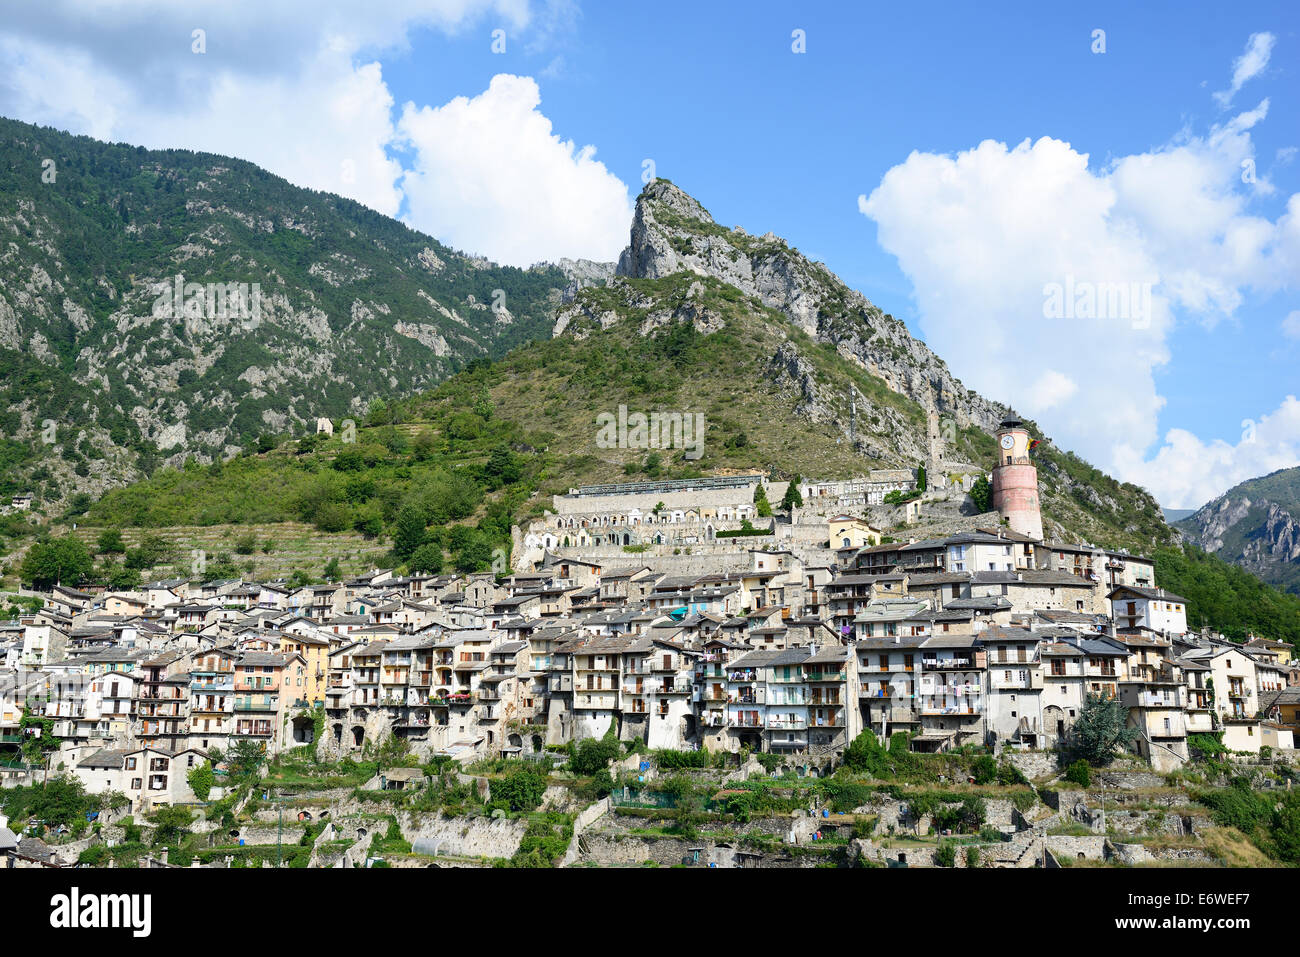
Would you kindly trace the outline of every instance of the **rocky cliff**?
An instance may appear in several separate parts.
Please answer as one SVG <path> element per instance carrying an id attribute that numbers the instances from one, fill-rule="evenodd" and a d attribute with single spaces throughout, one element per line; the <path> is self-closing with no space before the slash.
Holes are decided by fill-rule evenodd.
<path id="1" fill-rule="evenodd" d="M 1300 467 L 1282 470 L 1240 484 L 1175 524 L 1187 541 L 1252 572 L 1265 581 L 1300 594 Z"/>

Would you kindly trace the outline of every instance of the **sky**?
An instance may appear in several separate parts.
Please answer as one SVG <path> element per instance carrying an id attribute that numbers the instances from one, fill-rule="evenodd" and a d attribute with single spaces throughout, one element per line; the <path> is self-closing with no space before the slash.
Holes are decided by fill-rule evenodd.
<path id="1" fill-rule="evenodd" d="M 1146 486 L 1166 508 L 1197 507 L 1243 480 L 1300 462 L 1300 4 L 1268 3 L 923 4 L 748 2 L 634 4 L 569 0 L 257 0 L 46 0 L 7 6 L 0 27 L 0 114 L 114 141 L 207 150 L 251 160 L 299 185 L 345 194 L 464 251 L 518 266 L 568 257 L 613 261 L 626 243 L 634 199 L 649 176 L 666 177 L 698 198 L 721 224 L 777 234 L 836 273 L 929 344 L 967 386 L 1032 418 L 1058 443 L 1121 479 Z"/>

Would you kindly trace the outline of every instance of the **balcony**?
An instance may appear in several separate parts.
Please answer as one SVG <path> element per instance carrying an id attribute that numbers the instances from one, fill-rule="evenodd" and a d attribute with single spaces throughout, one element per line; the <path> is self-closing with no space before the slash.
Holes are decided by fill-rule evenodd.
<path id="1" fill-rule="evenodd" d="M 920 710 L 923 715 L 932 716 L 975 716 L 981 713 L 981 709 L 968 704 L 960 706 L 952 705 L 942 705 L 935 703 L 923 703 Z"/>
<path id="2" fill-rule="evenodd" d="M 769 730 L 805 730 L 808 726 L 808 722 L 806 718 L 796 716 L 791 717 L 769 717 L 766 726 Z"/>
<path id="3" fill-rule="evenodd" d="M 473 693 L 467 692 L 451 694 L 443 696 L 431 696 L 429 699 L 429 704 L 434 707 L 467 706 L 473 703 L 475 697 Z"/>
<path id="4" fill-rule="evenodd" d="M 932 671 L 955 670 L 970 670 L 975 667 L 974 659 L 960 658 L 949 658 L 945 659 L 933 658 L 923 659 L 922 664 L 925 669 Z"/>
<path id="5" fill-rule="evenodd" d="M 739 715 L 729 715 L 726 720 L 726 724 L 730 727 L 740 728 L 761 729 L 765 726 L 759 716 Z"/>
<path id="6" fill-rule="evenodd" d="M 234 682 L 229 680 L 224 682 L 214 681 L 200 681 L 192 682 L 190 686 L 190 691 L 203 693 L 212 692 L 230 692 L 234 690 Z"/>
<path id="7" fill-rule="evenodd" d="M 262 702 L 236 701 L 233 708 L 237 712 L 273 712 L 279 709 L 276 701 Z"/>
<path id="8" fill-rule="evenodd" d="M 1185 705 L 1181 695 L 1161 695 L 1149 693 L 1140 693 L 1137 698 L 1137 706 L 1142 708 L 1157 709 L 1182 709 Z"/>
<path id="9" fill-rule="evenodd" d="M 805 674 L 804 680 L 808 682 L 821 683 L 842 682 L 847 680 L 846 672 L 842 671 L 831 672 L 813 671 Z"/>

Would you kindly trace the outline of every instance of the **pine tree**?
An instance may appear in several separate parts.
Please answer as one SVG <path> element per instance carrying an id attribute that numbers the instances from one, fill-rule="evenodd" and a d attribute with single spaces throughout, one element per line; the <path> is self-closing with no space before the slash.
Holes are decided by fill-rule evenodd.
<path id="1" fill-rule="evenodd" d="M 765 491 L 765 486 L 760 482 L 756 488 L 753 501 L 757 507 L 757 513 L 759 517 L 770 517 L 773 513 Z"/>
<path id="2" fill-rule="evenodd" d="M 1117 750 L 1125 748 L 1139 737 L 1138 728 L 1126 726 L 1129 710 L 1113 697 L 1097 694 L 1088 694 L 1078 717 L 1070 732 L 1067 748 L 1071 755 L 1095 765 L 1104 765 L 1112 760 Z"/>
<path id="3" fill-rule="evenodd" d="M 799 507 L 803 505 L 803 499 L 799 487 L 801 483 L 801 477 L 796 473 L 791 479 L 788 486 L 782 501 L 782 508 L 787 511 L 791 510 L 795 507 Z"/>

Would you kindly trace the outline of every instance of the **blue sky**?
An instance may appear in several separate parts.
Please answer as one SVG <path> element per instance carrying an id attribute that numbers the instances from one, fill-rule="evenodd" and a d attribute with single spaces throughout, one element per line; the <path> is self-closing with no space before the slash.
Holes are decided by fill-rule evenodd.
<path id="1" fill-rule="evenodd" d="M 1195 506 L 1251 475 L 1300 463 L 1300 332 L 1300 198 L 1300 161 L 1300 19 L 1295 4 L 1017 4 L 553 3 L 398 0 L 362 15 L 346 2 L 195 3 L 181 13 L 163 0 L 141 0 L 91 22 L 71 0 L 53 0 L 0 26 L 0 114 L 150 146 L 188 146 L 238 154 L 304 185 L 344 192 L 467 250 L 509 262 L 617 255 L 646 162 L 698 198 L 721 223 L 776 233 L 830 268 L 929 342 L 967 384 L 1036 418 L 1056 440 L 1121 478 L 1147 485 L 1166 506 Z M 1146 281 L 1155 290 L 1151 315 L 1066 319 L 1045 316 L 1045 286 L 1070 279 L 1085 283 Z M 792 52 L 793 30 L 805 31 L 806 53 Z M 1105 30 L 1105 52 L 1094 52 L 1094 30 Z M 1255 181 L 1245 183 L 1238 166 L 1252 161 Z M 194 52 L 193 29 L 203 29 L 203 53 Z M 504 52 L 493 52 L 496 29 L 504 31 Z"/>

